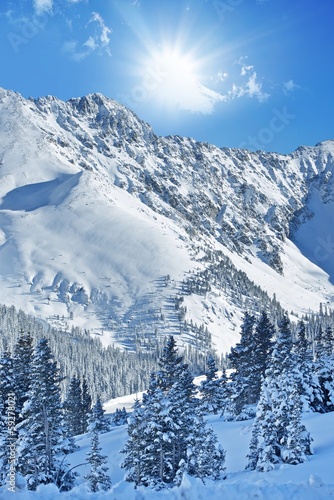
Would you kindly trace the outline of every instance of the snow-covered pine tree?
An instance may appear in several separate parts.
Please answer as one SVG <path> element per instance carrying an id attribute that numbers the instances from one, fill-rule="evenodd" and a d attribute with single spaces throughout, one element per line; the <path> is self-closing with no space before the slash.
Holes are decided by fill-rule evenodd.
<path id="1" fill-rule="evenodd" d="M 84 477 L 87 481 L 89 486 L 89 490 L 94 493 L 101 491 L 106 491 L 110 489 L 112 485 L 110 477 L 107 473 L 108 469 L 110 469 L 106 466 L 107 460 L 107 456 L 101 454 L 102 449 L 99 442 L 99 433 L 96 426 L 94 426 L 92 421 L 91 441 L 91 445 L 90 450 L 87 454 L 87 461 L 90 465 L 90 472 Z"/>
<path id="2" fill-rule="evenodd" d="M 304 321 L 299 321 L 298 327 L 296 335 L 296 339 L 294 343 L 294 351 L 297 356 L 297 362 L 300 367 L 305 361 L 309 361 L 311 357 L 310 347 L 311 347 L 307 339 L 306 332 L 306 326 Z"/>
<path id="3" fill-rule="evenodd" d="M 333 375 L 334 371 L 333 341 L 332 327 L 328 326 L 324 333 L 321 327 L 319 327 L 315 340 L 315 359 L 313 365 L 313 375 L 318 387 L 320 387 L 320 394 L 321 402 L 315 410 L 322 412 L 334 411 L 334 379 Z"/>
<path id="4" fill-rule="evenodd" d="M 20 414 L 27 399 L 27 395 L 30 387 L 33 352 L 33 340 L 29 332 L 26 334 L 22 331 L 14 349 L 14 360 L 15 382 L 16 408 L 17 416 L 17 422 L 20 422 Z"/>
<path id="5" fill-rule="evenodd" d="M 105 411 L 103 407 L 99 395 L 96 401 L 91 410 L 88 416 L 88 431 L 92 433 L 95 428 L 98 433 L 102 433 L 109 432 L 111 428 L 111 424 L 110 419 L 104 416 Z"/>
<path id="6" fill-rule="evenodd" d="M 176 485 L 180 483 L 184 471 L 202 478 L 209 476 L 215 478 L 220 477 L 224 468 L 224 451 L 216 445 L 216 438 L 206 426 L 202 416 L 198 411 L 198 401 L 195 397 L 195 387 L 187 367 L 182 361 L 177 352 L 174 339 L 170 338 L 161 358 L 159 373 L 151 375 L 150 387 L 143 399 L 142 405 L 137 404 L 134 414 L 130 417 L 128 427 L 129 439 L 122 452 L 127 454 L 122 466 L 128 470 L 127 480 L 133 481 L 138 485 L 152 486 L 157 489 L 170 485 Z M 212 467 L 209 466 L 210 459 Z"/>
<path id="7" fill-rule="evenodd" d="M 69 386 L 67 392 L 67 396 L 63 406 L 64 406 L 65 422 L 66 420 L 67 427 L 71 435 L 74 436 L 81 434 L 82 430 L 82 395 L 80 379 L 75 376 L 71 378 Z"/>
<path id="8" fill-rule="evenodd" d="M 193 382 L 193 378 L 188 369 L 187 365 L 183 365 L 183 369 L 178 378 L 173 385 L 167 395 L 169 403 L 168 408 L 169 414 L 176 426 L 176 440 L 173 444 L 172 451 L 175 478 L 174 483 L 179 484 L 181 480 L 181 473 L 186 472 L 190 475 L 201 478 L 222 479 L 225 468 L 225 453 L 222 447 L 218 444 L 217 437 L 204 419 L 198 399 L 195 398 L 196 390 Z"/>
<path id="9" fill-rule="evenodd" d="M 301 395 L 302 405 L 303 411 L 310 411 L 310 409 L 317 411 L 322 407 L 322 398 L 320 385 L 318 380 L 313 373 L 313 358 L 310 341 L 308 342 L 306 334 L 306 326 L 303 320 L 298 325 L 296 335 L 296 339 L 294 343 L 294 351 L 296 359 L 296 363 L 299 371 L 298 389 Z"/>
<path id="10" fill-rule="evenodd" d="M 183 357 L 179 355 L 177 347 L 176 342 L 173 336 L 169 336 L 160 358 L 158 362 L 159 369 L 156 374 L 156 378 L 158 386 L 164 391 L 168 391 L 172 386 L 177 379 L 184 368 Z"/>
<path id="11" fill-rule="evenodd" d="M 137 398 L 135 401 L 128 419 L 128 439 L 121 453 L 125 454 L 125 457 L 121 465 L 127 472 L 125 477 L 127 481 L 136 483 L 135 485 L 148 485 L 145 483 L 146 473 L 146 464 L 144 465 L 145 452 L 149 443 L 148 437 L 146 433 L 147 429 L 147 422 L 145 416 L 145 393 L 144 395 L 142 404 Z"/>
<path id="12" fill-rule="evenodd" d="M 329 358 L 333 355 L 334 345 L 334 339 L 332 327 L 328 325 L 325 330 L 325 332 L 323 336 L 324 349 L 324 353 L 327 358 Z"/>
<path id="13" fill-rule="evenodd" d="M 273 349 L 269 367 L 262 385 L 260 399 L 257 408 L 256 418 L 254 424 L 250 452 L 248 456 L 249 460 L 248 468 L 266 471 L 273 469 L 277 463 L 283 462 L 294 463 L 300 463 L 306 460 L 306 455 L 311 453 L 311 438 L 305 427 L 300 422 L 302 409 L 301 396 L 297 386 L 301 376 L 295 366 L 296 358 L 292 352 L 292 337 L 288 318 L 284 317 L 279 326 L 279 333 Z"/>
<path id="14" fill-rule="evenodd" d="M 245 312 L 241 328 L 241 335 L 240 342 L 233 347 L 228 357 L 231 366 L 234 370 L 231 376 L 232 382 L 231 386 L 232 412 L 237 419 L 246 419 L 251 417 L 245 409 L 246 405 L 251 404 L 256 402 L 254 391 L 252 386 L 254 365 L 254 352 L 255 348 L 253 331 L 255 322 L 255 317 L 247 312 Z"/>
<path id="15" fill-rule="evenodd" d="M 128 429 L 129 438 L 125 446 L 120 452 L 127 454 L 121 466 L 127 470 L 126 479 L 138 485 L 149 486 L 159 490 L 173 481 L 173 467 L 172 446 L 175 439 L 175 426 L 172 418 L 169 417 L 168 402 L 162 390 L 158 386 L 155 374 L 151 374 L 150 386 L 146 394 L 143 395 L 143 400 L 141 404 L 137 401 L 135 404 L 133 412 L 129 418 Z"/>
<path id="16" fill-rule="evenodd" d="M 250 445 L 249 454 L 247 455 L 248 463 L 246 469 L 264 471 L 272 470 L 279 461 L 279 450 L 277 433 L 277 429 L 275 423 L 275 417 L 270 396 L 270 389 L 267 385 L 267 380 L 265 379 L 262 385 L 259 403 L 258 402 L 256 417 L 252 429 L 252 435 Z"/>
<path id="17" fill-rule="evenodd" d="M 266 368 L 267 369 L 273 345 L 273 338 L 275 333 L 275 329 L 273 325 L 270 321 L 267 313 L 264 310 L 256 324 L 253 337 L 254 350 L 253 355 L 253 369 L 251 373 L 250 382 L 253 402 L 257 402 L 259 400 L 261 388 L 262 380 L 265 375 Z"/>
<path id="18" fill-rule="evenodd" d="M 225 367 L 222 368 L 222 373 L 220 379 L 220 381 L 223 393 L 223 405 L 221 409 L 221 417 L 224 416 L 226 409 L 230 407 L 231 401 L 231 390 L 230 385 L 231 385 L 228 378 Z"/>
<path id="19" fill-rule="evenodd" d="M 115 426 L 119 426 L 127 424 L 128 414 L 124 406 L 122 409 L 118 409 L 118 407 L 112 417 L 112 425 Z"/>
<path id="20" fill-rule="evenodd" d="M 207 369 L 205 374 L 206 378 L 201 382 L 200 389 L 200 394 L 201 398 L 200 401 L 202 410 L 204 413 L 208 413 L 212 412 L 216 414 L 220 411 L 222 411 L 226 403 L 226 380 L 222 379 L 217 376 L 218 369 L 216 366 L 214 358 L 210 355 L 207 360 Z"/>
<path id="21" fill-rule="evenodd" d="M 68 471 L 68 466 L 65 459 L 59 456 L 63 440 L 63 420 L 62 407 L 60 399 L 60 380 L 59 371 L 47 341 L 44 337 L 38 343 L 35 349 L 32 363 L 31 384 L 27 399 L 22 410 L 22 420 L 18 425 L 18 471 L 26 478 L 28 489 L 35 490 L 39 484 L 55 483 L 61 487 L 63 475 L 67 474 L 67 483 L 69 488 L 71 483 L 71 475 Z"/>
<path id="22" fill-rule="evenodd" d="M 255 470 L 258 464 L 259 458 L 259 433 L 260 431 L 258 423 L 258 419 L 255 419 L 254 423 L 252 427 L 252 433 L 249 448 L 249 452 L 247 455 L 248 462 L 245 470 Z M 259 402 L 257 406 L 258 413 L 259 413 L 261 400 L 261 393 Z"/>
<path id="23" fill-rule="evenodd" d="M 325 354 L 324 346 L 323 342 L 324 338 L 324 336 L 321 324 L 316 333 L 314 340 L 314 357 L 316 361 L 320 361 Z"/>
<path id="24" fill-rule="evenodd" d="M 84 376 L 82 381 L 81 390 L 82 395 L 81 418 L 81 432 L 79 433 L 83 433 L 87 432 L 88 424 L 88 420 L 89 414 L 92 408 L 92 398 L 89 389 L 87 380 L 85 376 Z"/>
<path id="25" fill-rule="evenodd" d="M 302 404 L 298 387 L 296 382 L 287 401 L 287 410 L 288 422 L 286 430 L 286 436 L 281 443 L 282 447 L 281 451 L 281 455 L 284 462 L 295 465 L 307 461 L 306 455 L 313 453 L 311 446 L 311 438 L 305 427 L 301 422 Z"/>

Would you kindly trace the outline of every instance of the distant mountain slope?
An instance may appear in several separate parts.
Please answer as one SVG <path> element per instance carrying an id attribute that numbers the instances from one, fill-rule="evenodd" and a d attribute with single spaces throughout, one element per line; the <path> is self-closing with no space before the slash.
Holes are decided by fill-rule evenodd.
<path id="1" fill-rule="evenodd" d="M 332 248 L 334 141 L 328 141 L 313 147 L 301 147 L 289 156 L 233 149 L 222 149 L 187 138 L 156 136 L 150 127 L 129 110 L 99 93 L 63 102 L 53 97 L 26 100 L 18 94 L 0 89 L 0 302 L 12 303 L 28 312 L 61 321 L 62 315 L 68 321 L 101 334 L 105 344 L 115 342 L 125 346 L 146 346 L 154 341 L 155 336 L 166 333 L 181 333 L 180 342 L 200 343 L 204 349 L 210 337 L 221 352 L 235 342 L 242 309 L 269 305 L 274 293 L 284 308 L 298 312 L 318 309 L 320 302 L 331 302 L 334 293 Z M 251 281 L 263 289 L 255 292 Z"/>

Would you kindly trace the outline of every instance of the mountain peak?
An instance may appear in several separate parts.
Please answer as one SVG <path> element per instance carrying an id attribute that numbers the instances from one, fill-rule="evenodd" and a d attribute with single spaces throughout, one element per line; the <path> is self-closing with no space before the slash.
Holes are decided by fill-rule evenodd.
<path id="1" fill-rule="evenodd" d="M 191 338 L 197 324 L 209 329 L 219 350 L 227 350 L 233 341 L 243 306 L 257 308 L 248 290 L 256 284 L 263 287 L 256 292 L 267 308 L 270 300 L 264 293 L 274 294 L 283 306 L 300 312 L 318 308 L 319 301 L 327 301 L 334 293 L 331 278 L 334 274 L 330 258 L 317 259 L 326 255 L 332 206 L 333 179 L 330 173 L 333 166 L 333 141 L 326 141 L 313 148 L 300 148 L 290 156 L 217 147 L 178 136 L 156 137 L 150 126 L 121 104 L 98 93 L 63 101 L 51 96 L 26 100 L 13 92 L 0 90 L 0 281 L 0 302 L 9 301 L 26 310 L 47 317 L 50 310 L 55 315 L 74 316 L 73 322 L 105 332 L 105 342 L 115 341 L 126 345 L 146 320 L 148 330 L 169 333 L 184 330 L 184 339 Z"/>

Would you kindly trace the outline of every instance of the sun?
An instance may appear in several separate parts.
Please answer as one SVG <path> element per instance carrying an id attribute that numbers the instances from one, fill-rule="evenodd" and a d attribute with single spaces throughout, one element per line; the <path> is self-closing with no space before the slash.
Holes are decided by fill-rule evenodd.
<path id="1" fill-rule="evenodd" d="M 167 80 L 176 84 L 182 84 L 191 82 L 197 79 L 196 72 L 196 64 L 189 54 L 183 54 L 177 49 L 173 49 L 166 47 L 159 52 L 154 56 L 155 62 L 160 65 L 161 71 Z"/>
<path id="2" fill-rule="evenodd" d="M 145 68 L 146 74 L 152 90 L 151 93 L 154 98 L 168 107 L 182 107 L 182 103 L 187 99 L 187 95 L 192 92 L 199 84 L 198 72 L 199 64 L 191 53 L 184 52 L 180 49 L 176 47 L 165 46 L 157 50 L 152 51 L 149 56 Z"/>

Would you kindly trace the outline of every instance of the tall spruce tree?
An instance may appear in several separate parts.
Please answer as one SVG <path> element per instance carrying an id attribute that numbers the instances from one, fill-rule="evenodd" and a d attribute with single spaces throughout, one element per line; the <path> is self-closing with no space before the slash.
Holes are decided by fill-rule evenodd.
<path id="1" fill-rule="evenodd" d="M 70 383 L 67 393 L 66 399 L 64 403 L 64 410 L 67 427 L 72 436 L 81 434 L 82 430 L 82 394 L 80 380 L 78 377 L 72 377 Z"/>
<path id="2" fill-rule="evenodd" d="M 106 491 L 110 489 L 112 485 L 111 480 L 108 474 L 107 475 L 108 467 L 106 466 L 107 460 L 107 456 L 101 454 L 102 449 L 99 442 L 99 437 L 98 426 L 92 422 L 91 441 L 90 451 L 87 454 L 87 461 L 90 465 L 90 472 L 84 477 L 87 481 L 89 486 L 89 490 L 94 493 L 101 491 Z"/>
<path id="3" fill-rule="evenodd" d="M 22 331 L 14 349 L 14 359 L 15 381 L 16 407 L 17 415 L 17 422 L 21 420 L 20 414 L 27 399 L 31 381 L 33 351 L 33 340 L 29 332 L 26 334 Z"/>
<path id="4" fill-rule="evenodd" d="M 60 380 L 59 371 L 47 341 L 44 337 L 38 343 L 35 350 L 32 363 L 32 369 L 31 384 L 27 399 L 22 410 L 22 420 L 18 425 L 18 470 L 26 478 L 29 489 L 35 490 L 39 484 L 54 483 L 61 487 L 63 475 L 67 474 L 67 482 L 69 486 L 71 476 L 68 472 L 68 464 L 60 456 L 63 439 L 63 422 L 62 407 L 60 399 Z"/>
<path id="5" fill-rule="evenodd" d="M 241 335 L 240 342 L 233 347 L 228 357 L 231 366 L 234 370 L 231 375 L 232 383 L 231 387 L 232 391 L 232 411 L 235 417 L 240 419 L 249 418 L 249 415 L 245 411 L 245 406 L 256 402 L 253 390 L 254 362 L 254 350 L 255 348 L 253 331 L 255 322 L 255 317 L 247 312 L 245 312 L 241 328 Z"/>
<path id="6" fill-rule="evenodd" d="M 105 411 L 103 407 L 99 395 L 96 401 L 91 410 L 88 416 L 88 431 L 91 432 L 94 430 L 99 433 L 109 432 L 111 428 L 111 424 L 110 419 L 104 416 Z"/>
<path id="7" fill-rule="evenodd" d="M 146 481 L 146 472 L 147 468 L 151 473 L 151 470 L 144 461 L 146 457 L 145 451 L 150 444 L 147 432 L 147 423 L 145 415 L 147 410 L 145 404 L 146 398 L 144 392 L 143 399 L 143 403 L 136 399 L 132 408 L 133 411 L 131 413 L 128 420 L 128 439 L 121 453 L 125 454 L 125 457 L 120 466 L 127 470 L 126 481 L 133 482 L 137 485 L 148 485 L 149 476 Z"/>
<path id="8" fill-rule="evenodd" d="M 324 347 L 324 353 L 327 358 L 329 358 L 333 355 L 334 343 L 334 339 L 332 327 L 328 325 L 325 330 L 324 337 L 323 335 Z"/>
<path id="9" fill-rule="evenodd" d="M 296 335 L 296 339 L 294 343 L 294 351 L 296 359 L 296 363 L 299 371 L 298 389 L 301 396 L 303 412 L 312 410 L 319 411 L 322 406 L 322 397 L 320 384 L 313 372 L 313 358 L 310 341 L 308 343 L 306 332 L 306 326 L 303 320 L 298 325 Z"/>
<path id="10" fill-rule="evenodd" d="M 84 376 L 82 381 L 81 390 L 82 395 L 81 418 L 81 433 L 83 433 L 87 432 L 88 424 L 88 418 L 92 408 L 92 399 L 88 385 L 88 383 L 86 377 Z"/>
<path id="11" fill-rule="evenodd" d="M 206 378 L 202 381 L 200 386 L 201 404 L 202 409 L 204 413 L 208 413 L 212 412 L 216 414 L 220 411 L 222 412 L 225 405 L 227 396 L 226 391 L 226 380 L 217 376 L 218 369 L 216 366 L 214 358 L 210 355 L 207 360 L 207 369 L 205 374 Z"/>
<path id="12" fill-rule="evenodd" d="M 296 367 L 296 358 L 292 352 L 292 336 L 288 318 L 284 317 L 279 326 L 279 333 L 273 349 L 269 367 L 262 385 L 260 399 L 258 404 L 256 418 L 254 423 L 250 449 L 248 468 L 263 471 L 272 470 L 279 462 L 300 463 L 306 460 L 306 455 L 311 453 L 311 439 L 306 429 L 300 422 L 302 408 L 300 391 L 298 389 L 299 373 Z"/>
<path id="13" fill-rule="evenodd" d="M 179 484 L 184 472 L 200 477 L 220 477 L 224 468 L 224 451 L 217 446 L 217 440 L 211 430 L 206 427 L 204 420 L 198 409 L 198 401 L 195 397 L 195 388 L 187 366 L 182 363 L 182 357 L 178 356 L 174 338 L 170 337 L 160 360 L 160 370 L 156 373 L 151 375 L 150 387 L 143 399 L 142 404 L 136 404 L 135 410 L 130 418 L 128 427 L 129 439 L 122 451 L 126 456 L 122 466 L 128 471 L 126 480 L 133 481 L 138 485 L 151 486 L 158 489 L 171 485 Z"/>
<path id="14" fill-rule="evenodd" d="M 252 358 L 253 362 L 253 369 L 251 373 L 250 381 L 253 404 L 259 400 L 261 388 L 262 380 L 264 378 L 270 357 L 273 345 L 273 338 L 275 333 L 275 329 L 273 325 L 270 321 L 267 313 L 263 311 L 255 327 L 253 339 L 253 354 Z"/>
<path id="15" fill-rule="evenodd" d="M 324 332 L 320 329 L 317 337 L 316 338 L 316 357 L 314 365 L 314 371 L 320 387 L 322 402 L 322 406 L 321 411 L 325 412 L 334 411 L 334 367 L 333 344 L 333 336 L 331 327 L 329 325 Z"/>
<path id="16" fill-rule="evenodd" d="M 179 355 L 176 342 L 173 336 L 170 336 L 167 341 L 166 345 L 163 349 L 162 354 L 158 362 L 159 368 L 158 372 L 156 374 L 156 381 L 159 388 L 163 391 L 168 391 L 173 385 L 177 380 L 181 372 L 184 370 L 183 357 Z"/>

